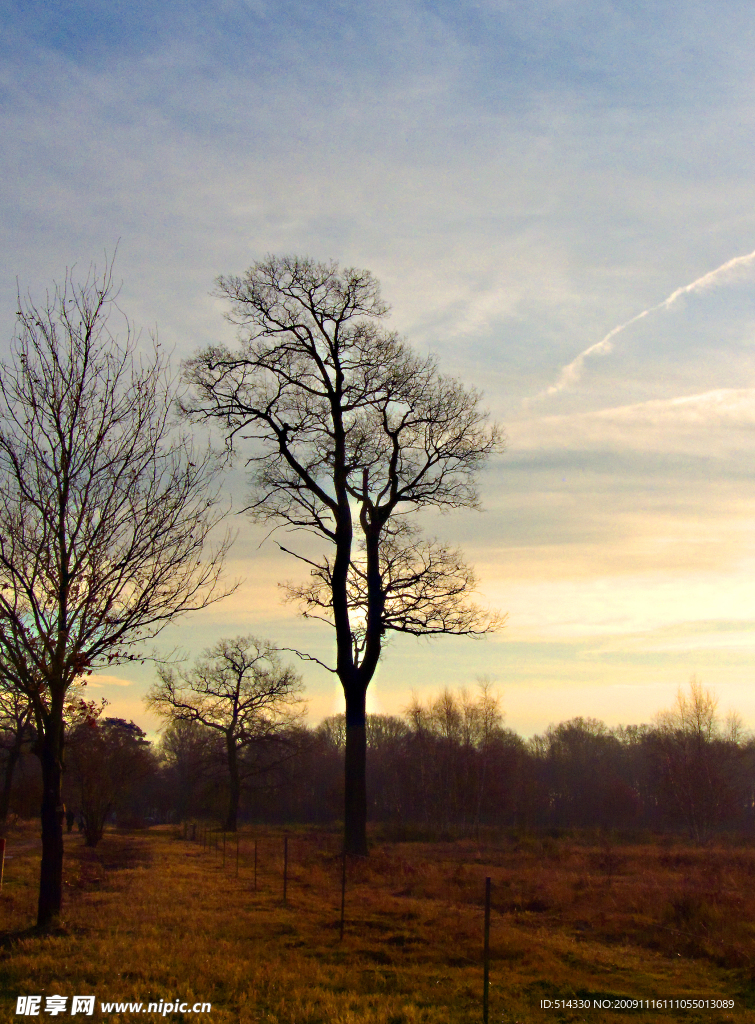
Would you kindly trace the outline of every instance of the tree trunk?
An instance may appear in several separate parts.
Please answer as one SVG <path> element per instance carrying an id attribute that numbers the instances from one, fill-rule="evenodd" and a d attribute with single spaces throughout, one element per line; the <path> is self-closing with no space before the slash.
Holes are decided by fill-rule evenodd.
<path id="1" fill-rule="evenodd" d="M 346 853 L 359 856 L 367 856 L 368 850 L 366 829 L 367 811 L 366 774 L 366 688 L 358 685 L 348 688 L 344 687 L 346 702 L 345 784 L 344 829 L 344 847 Z"/>
<path id="2" fill-rule="evenodd" d="M 45 927 L 53 923 L 60 914 L 62 901 L 63 832 L 64 808 L 62 800 L 62 763 L 63 727 L 61 722 L 58 728 L 48 726 L 47 733 L 40 741 L 39 755 L 42 769 L 43 792 L 41 810 L 42 838 L 42 852 L 37 927 Z"/>
<path id="3" fill-rule="evenodd" d="M 235 742 L 232 737 L 227 736 L 226 740 L 229 774 L 229 801 L 226 819 L 224 827 L 227 832 L 235 833 L 237 829 L 238 810 L 240 798 L 240 783 L 237 751 Z"/>
<path id="4" fill-rule="evenodd" d="M 16 733 L 4 767 L 3 786 L 0 796 L 0 825 L 4 825 L 7 820 L 11 794 L 14 771 L 20 757 L 23 743 L 24 731 L 22 726 Z"/>

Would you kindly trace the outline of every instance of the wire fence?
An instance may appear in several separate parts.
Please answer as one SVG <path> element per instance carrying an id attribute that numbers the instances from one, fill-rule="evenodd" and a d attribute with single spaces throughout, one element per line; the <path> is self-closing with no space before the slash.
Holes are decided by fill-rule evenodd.
<path id="1" fill-rule="evenodd" d="M 289 835 L 266 835 L 262 837 L 243 837 L 244 855 L 242 860 L 242 837 L 239 832 L 227 833 L 224 829 L 200 822 L 183 822 L 183 840 L 198 844 L 203 852 L 220 861 L 220 868 L 225 870 L 227 858 L 234 867 L 235 877 L 240 877 L 242 867 L 250 871 L 253 891 L 259 892 L 261 856 L 263 848 L 267 854 L 266 863 L 268 883 L 273 886 L 272 878 L 276 878 L 283 907 L 288 907 L 290 872 Z M 319 834 L 298 836 L 290 847 L 307 847 L 340 859 L 340 896 L 339 941 L 343 941 L 346 924 L 349 856 L 335 836 Z M 481 999 L 483 1024 L 489 1023 L 491 894 L 491 878 L 486 876 L 484 884 L 483 915 L 481 926 L 481 962 L 469 959 L 469 963 L 479 963 L 482 968 Z"/>

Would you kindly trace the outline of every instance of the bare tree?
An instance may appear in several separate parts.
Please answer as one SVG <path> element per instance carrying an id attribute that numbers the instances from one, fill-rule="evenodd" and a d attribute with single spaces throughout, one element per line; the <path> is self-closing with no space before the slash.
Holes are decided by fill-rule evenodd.
<path id="1" fill-rule="evenodd" d="M 477 698 L 463 687 L 456 694 L 447 688 L 423 706 L 415 694 L 406 712 L 411 729 L 411 741 L 416 760 L 420 798 L 425 810 L 426 824 L 444 827 L 457 824 L 463 828 L 479 827 L 492 751 L 495 741 L 502 736 L 503 715 L 499 697 L 494 694 L 489 679 L 478 680 Z"/>
<path id="2" fill-rule="evenodd" d="M 240 796 L 245 769 L 241 762 L 241 753 L 253 746 L 268 745 L 298 722 L 304 713 L 300 676 L 289 667 L 282 665 L 276 648 L 266 641 L 248 636 L 222 640 L 208 651 L 189 672 L 177 672 L 171 668 L 159 667 L 159 682 L 150 692 L 147 705 L 169 721 L 197 722 L 223 736 L 226 751 L 229 782 L 229 803 L 224 827 L 227 831 L 236 832 Z M 269 762 L 268 767 L 275 763 L 278 757 Z"/>
<path id="3" fill-rule="evenodd" d="M 162 808 L 163 814 L 169 805 L 180 820 L 204 814 L 208 805 L 217 805 L 216 789 L 226 773 L 225 764 L 225 752 L 222 748 L 222 738 L 218 733 L 203 726 L 197 722 L 182 720 L 172 720 L 161 734 L 158 749 L 163 775 L 162 791 L 167 802 Z"/>
<path id="4" fill-rule="evenodd" d="M 302 602 L 304 615 L 322 617 L 336 629 L 336 665 L 320 664 L 339 677 L 346 699 L 345 800 L 345 847 L 351 853 L 366 854 L 366 691 L 379 662 L 387 630 L 424 635 L 450 633 L 476 636 L 496 628 L 501 622 L 468 600 L 475 578 L 456 552 L 420 537 L 400 516 L 426 508 L 448 509 L 478 506 L 475 477 L 489 455 L 503 446 L 500 430 L 489 426 L 477 392 L 440 373 L 433 357 L 418 357 L 397 335 L 381 329 L 378 322 L 388 312 L 371 273 L 298 258 L 269 258 L 252 266 L 243 276 L 218 278 L 218 294 L 230 300 L 229 320 L 240 328 L 240 349 L 213 347 L 198 354 L 185 368 L 194 393 L 184 410 L 196 418 L 215 419 L 224 430 L 229 452 L 244 442 L 255 489 L 249 511 L 256 517 L 294 531 L 305 531 L 326 542 L 332 552 L 321 557 L 290 551 L 311 567 L 310 585 L 291 587 L 290 596 Z"/>
<path id="5" fill-rule="evenodd" d="M 222 518 L 214 477 L 216 462 L 210 452 L 198 452 L 188 437 L 177 433 L 169 418 L 174 398 L 167 362 L 156 341 L 146 355 L 137 354 L 137 336 L 116 305 L 111 266 L 99 277 L 93 270 L 81 285 L 68 274 L 41 305 L 19 296 L 18 321 L 10 361 L 0 367 L 0 647 L 8 681 L 31 701 L 43 778 L 41 863 L 38 924 L 48 925 L 61 908 L 63 851 L 61 785 L 64 745 L 64 709 L 69 688 L 95 667 L 137 658 L 132 647 L 154 637 L 179 614 L 202 608 L 224 595 L 218 579 L 229 537 L 209 548 L 209 536 Z M 110 330 L 117 315 L 123 335 L 119 341 Z"/>
<path id="6" fill-rule="evenodd" d="M 716 826 L 732 815 L 737 804 L 742 781 L 743 748 L 741 728 L 736 715 L 730 716 L 725 730 L 717 712 L 718 698 L 693 675 L 687 693 L 679 687 L 674 707 L 658 714 L 656 720 L 657 758 L 662 786 L 667 789 L 690 834 L 696 842 L 705 841 Z"/>

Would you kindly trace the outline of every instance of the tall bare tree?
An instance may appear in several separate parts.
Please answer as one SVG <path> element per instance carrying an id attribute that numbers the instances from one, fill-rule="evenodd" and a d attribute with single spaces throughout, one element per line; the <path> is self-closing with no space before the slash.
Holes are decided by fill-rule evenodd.
<path id="1" fill-rule="evenodd" d="M 187 436 L 177 433 L 170 419 L 174 396 L 166 359 L 156 341 L 145 355 L 137 350 L 138 339 L 116 305 L 111 266 L 100 276 L 94 271 L 80 284 L 69 275 L 40 303 L 20 297 L 10 361 L 0 367 L 0 647 L 8 681 L 31 700 L 43 777 L 42 840 L 38 924 L 49 925 L 61 909 L 63 849 L 61 787 L 66 696 L 76 681 L 96 667 L 136 658 L 134 646 L 156 636 L 177 615 L 204 607 L 224 594 L 218 578 L 229 537 L 209 547 L 209 536 L 222 517 L 214 477 L 216 463 L 210 452 L 198 452 Z M 115 317 L 120 321 L 121 339 L 110 330 Z"/>
<path id="2" fill-rule="evenodd" d="M 290 588 L 291 597 L 302 602 L 304 615 L 324 618 L 336 631 L 336 664 L 323 666 L 340 678 L 346 701 L 345 796 L 345 848 L 351 853 L 366 854 L 366 690 L 374 675 L 388 630 L 426 636 L 447 633 L 477 635 L 493 630 L 501 622 L 468 600 L 476 579 L 457 552 L 420 536 L 402 516 L 429 507 L 446 509 L 478 506 L 475 477 L 489 455 L 503 445 L 500 430 L 489 426 L 477 392 L 440 373 L 433 358 L 418 356 L 394 334 L 378 325 L 387 311 L 371 273 L 298 258 L 269 258 L 252 266 L 243 276 L 218 278 L 218 294 L 230 300 L 228 319 L 239 327 L 240 348 L 234 352 L 220 345 L 203 351 L 185 366 L 194 393 L 184 410 L 195 418 L 216 420 L 224 430 L 229 451 L 242 444 L 253 472 L 254 492 L 249 511 L 259 519 L 314 535 L 331 549 L 321 557 L 291 551 L 311 568 L 309 584 Z"/>
<path id="3" fill-rule="evenodd" d="M 282 665 L 277 649 L 271 644 L 251 636 L 222 640 L 208 650 L 189 672 L 180 672 L 164 667 L 158 668 L 159 682 L 152 689 L 147 699 L 150 707 L 169 721 L 197 722 L 223 737 L 226 753 L 229 781 L 229 803 L 224 827 L 227 831 L 236 832 L 240 795 L 245 770 L 240 760 L 243 752 L 256 745 L 268 745 L 301 719 L 304 709 L 300 676 L 289 667 Z"/>

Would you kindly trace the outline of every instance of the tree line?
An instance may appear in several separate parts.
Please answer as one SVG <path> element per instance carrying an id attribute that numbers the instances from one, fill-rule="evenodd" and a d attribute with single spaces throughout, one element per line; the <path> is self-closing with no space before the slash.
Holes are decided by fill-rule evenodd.
<path id="1" fill-rule="evenodd" d="M 676 830 L 701 843 L 720 830 L 751 830 L 755 825 L 755 739 L 743 733 L 737 719 L 722 722 L 711 694 L 694 679 L 687 691 L 680 691 L 675 705 L 650 724 L 611 728 L 598 720 L 580 717 L 549 727 L 544 733 L 526 740 L 505 726 L 500 704 L 487 684 L 478 690 L 445 691 L 424 703 L 415 699 L 401 716 L 367 715 L 368 811 L 369 820 L 392 826 L 395 835 L 472 836 L 481 828 L 586 828 Z M 250 763 L 247 789 L 241 805 L 241 816 L 251 821 L 334 822 L 342 816 L 342 764 L 346 730 L 344 716 L 338 714 L 312 729 L 299 728 L 290 741 L 299 751 L 267 772 L 262 762 Z M 173 814 L 210 816 L 223 783 L 217 762 L 196 756 L 199 733 L 179 735 L 170 726 L 163 749 L 164 765 L 185 781 L 182 801 L 170 806 Z"/>
<path id="2" fill-rule="evenodd" d="M 577 718 L 551 726 L 542 734 L 526 740 L 505 726 L 500 704 L 489 686 L 443 692 L 423 703 L 415 699 L 402 715 L 366 716 L 368 818 L 396 838 L 453 838 L 478 835 L 481 829 L 586 829 L 675 831 L 701 843 L 721 832 L 752 832 L 755 827 L 755 738 L 743 733 L 736 717 L 722 721 L 711 693 L 694 680 L 687 691 L 680 691 L 675 705 L 647 725 L 610 728 L 594 718 Z M 136 725 L 100 716 L 81 719 L 72 730 L 65 796 L 90 844 L 97 843 L 106 819 L 133 826 L 158 821 L 205 820 L 228 826 L 226 810 L 238 787 L 237 815 L 240 822 L 334 824 L 343 816 L 343 753 L 346 740 L 345 715 L 334 715 L 313 728 L 284 717 L 273 730 L 268 726 L 238 750 L 235 778 L 229 768 L 226 739 L 220 730 L 193 717 L 172 716 L 159 741 L 151 745 Z M 40 772 L 28 754 L 31 737 L 26 737 L 9 802 L 12 814 L 32 814 L 38 794 Z M 14 747 L 13 730 L 2 732 L 2 766 L 8 765 Z"/>

